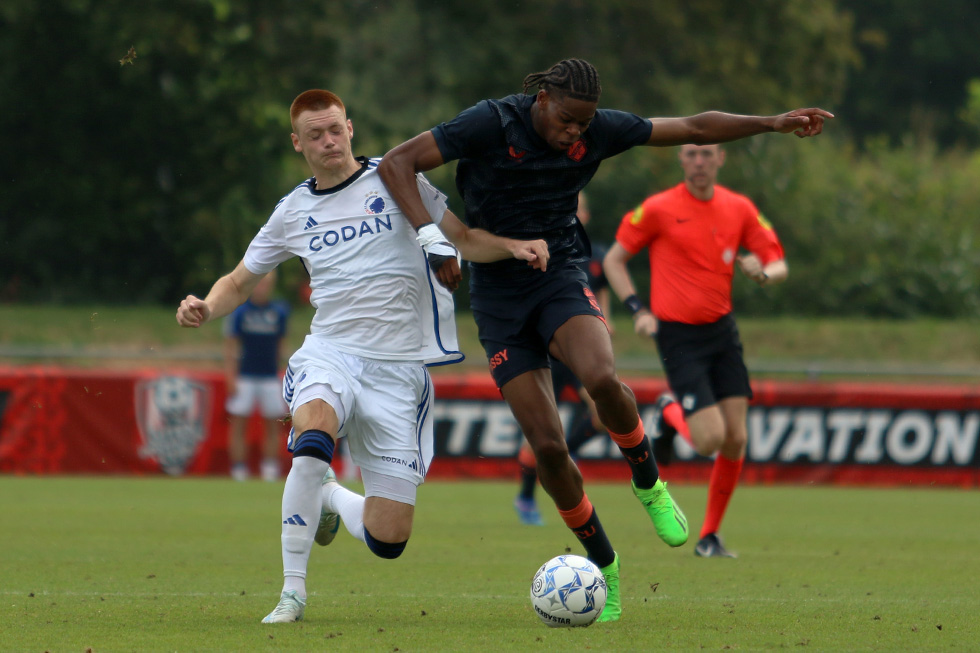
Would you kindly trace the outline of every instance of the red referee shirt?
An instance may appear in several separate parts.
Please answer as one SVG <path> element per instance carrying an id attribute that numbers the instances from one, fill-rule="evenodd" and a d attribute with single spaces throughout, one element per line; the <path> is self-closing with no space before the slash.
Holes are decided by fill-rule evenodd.
<path id="1" fill-rule="evenodd" d="M 772 227 L 748 198 L 715 184 L 713 199 L 704 202 L 691 195 L 683 182 L 675 187 L 647 198 L 639 207 L 624 216 L 616 236 L 620 245 L 633 254 L 648 246 L 651 271 L 651 310 L 658 320 L 696 324 L 714 322 L 732 311 L 731 288 L 736 256 L 741 248 L 753 253 L 765 264 L 784 258 L 783 249 Z"/>

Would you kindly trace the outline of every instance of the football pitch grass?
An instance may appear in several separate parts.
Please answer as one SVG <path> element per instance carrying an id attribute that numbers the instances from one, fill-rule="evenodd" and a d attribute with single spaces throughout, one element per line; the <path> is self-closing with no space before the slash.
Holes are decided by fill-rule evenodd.
<path id="1" fill-rule="evenodd" d="M 980 644 L 980 524 L 977 491 L 941 489 L 864 489 L 805 486 L 741 487 L 735 495 L 722 534 L 740 559 L 699 559 L 692 554 L 706 499 L 704 486 L 676 486 L 671 489 L 692 523 L 692 541 L 676 550 L 661 543 L 627 484 L 586 484 L 590 496 L 622 560 L 623 619 L 582 629 L 549 629 L 532 613 L 528 597 L 530 578 L 542 562 L 566 550 L 582 551 L 545 496 L 541 495 L 545 527 L 520 526 L 511 506 L 516 483 L 431 481 L 421 487 L 413 537 L 401 559 L 379 560 L 342 528 L 334 544 L 313 547 L 305 622 L 264 626 L 259 620 L 275 606 L 282 583 L 278 519 L 282 484 L 205 479 L 0 476 L 0 651 L 524 651 L 775 650 L 975 650 Z"/>

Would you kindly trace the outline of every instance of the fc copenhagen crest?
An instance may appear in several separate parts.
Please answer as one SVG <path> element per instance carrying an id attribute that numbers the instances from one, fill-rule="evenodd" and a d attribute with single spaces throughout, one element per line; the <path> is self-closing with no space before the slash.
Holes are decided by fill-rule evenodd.
<path id="1" fill-rule="evenodd" d="M 386 209 L 386 203 L 384 198 L 377 193 L 377 191 L 373 191 L 367 195 L 364 205 L 365 212 L 370 215 L 375 215 L 383 213 Z"/>
<path id="2" fill-rule="evenodd" d="M 137 382 L 135 390 L 135 405 L 137 422 L 143 441 L 138 454 L 142 458 L 156 459 L 165 472 L 172 475 L 182 475 L 205 436 L 205 427 L 209 412 L 210 396 L 208 388 L 203 384 L 186 378 L 174 376 L 164 376 L 156 379 Z"/>

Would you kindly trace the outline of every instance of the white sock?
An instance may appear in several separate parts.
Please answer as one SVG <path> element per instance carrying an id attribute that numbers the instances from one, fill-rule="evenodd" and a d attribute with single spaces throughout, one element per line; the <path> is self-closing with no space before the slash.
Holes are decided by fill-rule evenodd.
<path id="1" fill-rule="evenodd" d="M 299 597 L 304 599 L 307 597 L 306 590 L 305 578 L 294 576 L 286 576 L 284 579 L 283 592 L 294 590 L 296 591 Z"/>
<path id="2" fill-rule="evenodd" d="M 323 504 L 328 510 L 339 514 L 345 527 L 352 536 L 361 541 L 365 541 L 363 522 L 363 514 L 365 498 L 337 484 L 332 483 L 323 486 Z"/>
<path id="3" fill-rule="evenodd" d="M 293 459 L 291 469 L 285 481 L 282 503 L 282 553 L 285 582 L 284 590 L 296 590 L 300 598 L 306 598 L 305 579 L 314 536 L 319 523 L 322 499 L 320 489 L 323 477 L 328 468 L 328 463 L 309 456 L 301 456 Z"/>

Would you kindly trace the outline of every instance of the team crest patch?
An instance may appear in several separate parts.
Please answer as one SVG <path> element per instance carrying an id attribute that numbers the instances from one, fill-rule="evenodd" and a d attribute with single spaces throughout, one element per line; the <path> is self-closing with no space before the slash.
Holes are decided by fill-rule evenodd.
<path id="1" fill-rule="evenodd" d="M 383 197 L 379 196 L 376 190 L 368 194 L 364 204 L 364 209 L 367 214 L 374 215 L 383 213 L 386 209 L 386 203 Z"/>
<path id="2" fill-rule="evenodd" d="M 209 413 L 210 393 L 204 384 L 175 376 L 164 376 L 155 379 L 138 382 L 135 388 L 135 405 L 137 422 L 143 443 L 139 450 L 139 457 L 157 460 L 164 472 L 171 475 L 181 475 L 196 453 L 205 436 L 205 425 Z"/>
<path id="3" fill-rule="evenodd" d="M 578 140 L 569 147 L 567 151 L 568 157 L 577 162 L 582 160 L 587 152 L 587 147 L 582 140 Z"/>

